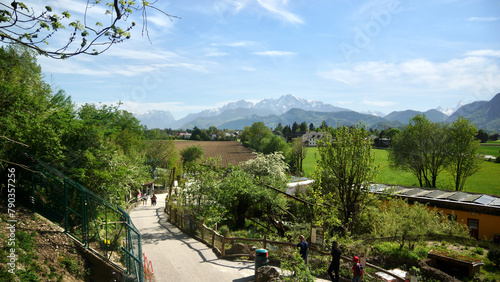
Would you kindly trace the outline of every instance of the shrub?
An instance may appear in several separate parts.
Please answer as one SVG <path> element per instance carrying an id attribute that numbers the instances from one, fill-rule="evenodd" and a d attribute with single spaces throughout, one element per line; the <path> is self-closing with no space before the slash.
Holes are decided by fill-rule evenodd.
<path id="1" fill-rule="evenodd" d="M 487 256 L 490 261 L 494 263 L 497 267 L 500 267 L 500 248 L 497 247 L 495 248 L 490 249 Z"/>
<path id="2" fill-rule="evenodd" d="M 314 276 L 312 276 L 308 267 L 302 258 L 297 250 L 294 250 L 292 259 L 286 259 L 281 262 L 281 268 L 283 272 L 283 277 L 284 281 L 297 281 L 314 282 L 315 280 Z"/>

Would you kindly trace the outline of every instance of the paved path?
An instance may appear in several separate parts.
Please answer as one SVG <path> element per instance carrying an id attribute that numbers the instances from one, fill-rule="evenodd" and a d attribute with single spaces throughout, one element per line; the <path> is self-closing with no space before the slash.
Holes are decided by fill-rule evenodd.
<path id="1" fill-rule="evenodd" d="M 212 282 L 231 281 L 236 281 L 241 282 L 254 280 L 254 262 L 238 260 L 232 261 L 220 259 L 213 253 L 211 249 L 204 244 L 188 236 L 171 224 L 167 222 L 164 211 L 165 203 L 165 194 L 159 194 L 156 207 L 138 205 L 130 214 L 132 221 L 142 235 L 142 247 L 143 251 L 149 260 L 152 261 L 156 281 L 192 282 L 201 281 Z"/>
<path id="2" fill-rule="evenodd" d="M 156 207 L 139 205 L 130 214 L 132 221 L 142 235 L 142 249 L 148 259 L 152 262 L 156 281 L 189 282 L 218 282 L 231 281 L 235 282 L 254 281 L 254 262 L 246 260 L 231 260 L 219 259 L 209 247 L 185 234 L 176 227 L 167 222 L 164 211 L 166 194 L 159 194 Z M 328 280 L 316 279 L 316 281 L 326 281 Z"/>

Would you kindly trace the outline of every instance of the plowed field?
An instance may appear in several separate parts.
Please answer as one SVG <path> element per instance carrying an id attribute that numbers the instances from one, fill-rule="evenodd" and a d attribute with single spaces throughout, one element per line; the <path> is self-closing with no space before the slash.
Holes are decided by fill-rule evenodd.
<path id="1" fill-rule="evenodd" d="M 250 149 L 244 147 L 239 143 L 235 141 L 174 141 L 174 145 L 179 152 L 184 149 L 191 146 L 199 146 L 203 148 L 205 153 L 204 158 L 212 157 L 216 157 L 220 156 L 221 158 L 222 165 L 226 167 L 230 164 L 237 166 L 241 162 L 243 162 L 255 158 L 255 156 Z"/>

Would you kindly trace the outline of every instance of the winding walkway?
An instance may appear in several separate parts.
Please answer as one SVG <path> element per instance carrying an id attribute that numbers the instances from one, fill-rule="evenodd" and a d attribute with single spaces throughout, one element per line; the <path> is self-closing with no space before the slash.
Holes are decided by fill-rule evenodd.
<path id="1" fill-rule="evenodd" d="M 142 235 L 142 251 L 152 263 L 154 272 L 155 281 L 160 282 L 164 281 L 175 282 L 221 282 L 230 281 L 234 282 L 255 281 L 254 276 L 254 262 L 246 260 L 231 260 L 219 259 L 213 252 L 211 248 L 185 234 L 176 227 L 168 222 L 164 211 L 166 194 L 157 194 L 157 205 L 153 207 L 149 205 L 145 206 L 139 205 L 130 213 L 131 218 L 134 224 Z M 328 281 L 317 278 L 316 281 Z"/>
<path id="2" fill-rule="evenodd" d="M 185 234 L 176 227 L 167 222 L 164 211 L 165 203 L 165 194 L 159 194 L 156 207 L 138 205 L 130 214 L 132 221 L 142 235 L 142 249 L 148 259 L 152 262 L 156 281 L 194 282 L 199 281 L 208 282 L 235 281 L 233 282 L 254 281 L 254 261 L 249 261 L 237 260 L 231 261 L 218 258 L 209 247 Z"/>

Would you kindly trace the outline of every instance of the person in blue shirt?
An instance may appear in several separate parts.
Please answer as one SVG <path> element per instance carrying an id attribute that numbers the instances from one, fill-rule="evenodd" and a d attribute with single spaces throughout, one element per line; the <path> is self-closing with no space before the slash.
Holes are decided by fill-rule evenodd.
<path id="1" fill-rule="evenodd" d="M 301 256 L 304 260 L 307 266 L 308 262 L 308 257 L 309 245 L 307 241 L 305 241 L 305 239 L 303 235 L 300 235 L 299 237 L 300 241 L 297 245 L 297 248 L 299 248 L 299 252 Z"/>

